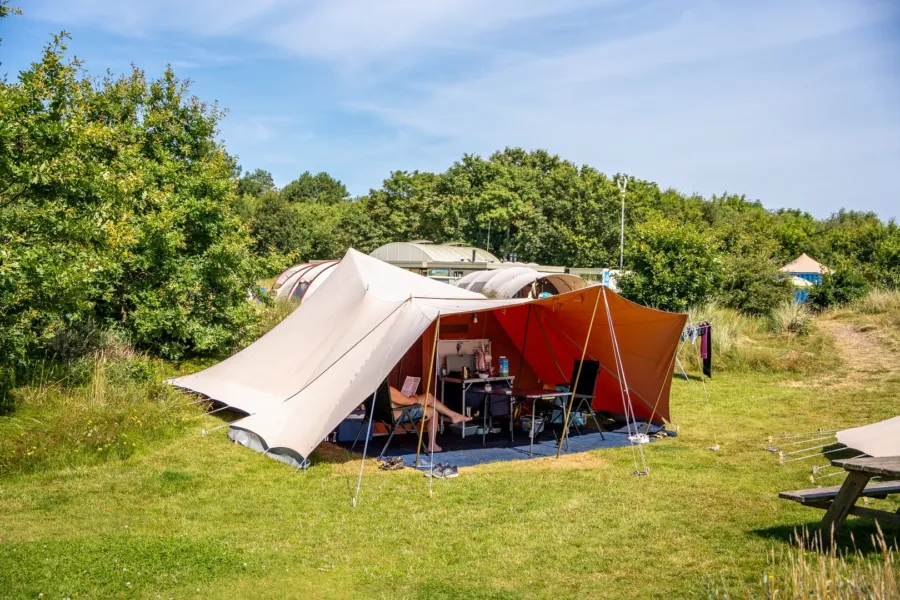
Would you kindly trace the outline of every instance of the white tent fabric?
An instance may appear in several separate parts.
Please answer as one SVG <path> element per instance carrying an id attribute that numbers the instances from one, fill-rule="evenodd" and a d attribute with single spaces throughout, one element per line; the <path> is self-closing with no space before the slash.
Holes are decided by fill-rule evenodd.
<path id="1" fill-rule="evenodd" d="M 335 260 L 322 263 L 301 265 L 282 282 L 277 288 L 276 299 L 285 300 L 292 298 L 296 300 L 304 300 L 313 294 L 330 275 L 337 263 Z"/>
<path id="2" fill-rule="evenodd" d="M 836 435 L 838 442 L 875 458 L 894 456 L 900 456 L 900 415 L 887 420 L 864 426 L 840 431 Z"/>
<path id="3" fill-rule="evenodd" d="M 508 268 L 474 272 L 457 281 L 455 285 L 462 288 L 487 294 L 492 292 L 499 298 L 510 298 L 515 297 L 533 282 L 545 282 L 550 284 L 561 293 L 581 289 L 589 284 L 583 279 L 573 274 L 540 272 L 528 267 L 512 267 Z"/>
<path id="4" fill-rule="evenodd" d="M 519 304 L 525 300 L 487 300 L 484 296 L 410 273 L 350 249 L 316 294 L 260 340 L 233 356 L 201 372 L 169 381 L 174 385 L 195 391 L 249 414 L 231 426 L 252 432 L 264 441 L 266 451 L 305 458 L 384 378 L 439 314 L 460 314 Z"/>

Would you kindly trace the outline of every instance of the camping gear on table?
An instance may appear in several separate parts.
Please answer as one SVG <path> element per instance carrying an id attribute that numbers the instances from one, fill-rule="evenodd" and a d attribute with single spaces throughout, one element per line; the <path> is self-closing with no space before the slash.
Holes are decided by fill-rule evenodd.
<path id="1" fill-rule="evenodd" d="M 596 387 L 595 410 L 622 411 L 622 385 L 616 374 L 621 370 L 627 373 L 627 388 L 636 418 L 668 419 L 672 362 L 687 315 L 662 312 L 632 303 L 602 286 L 591 286 L 541 300 L 492 299 L 403 270 L 350 249 L 317 291 L 263 337 L 229 358 L 198 373 L 171 379 L 167 383 L 199 393 L 247 415 L 228 424 L 231 436 L 266 455 L 298 467 L 356 406 L 372 396 L 405 355 L 418 356 L 419 373 L 429 389 L 438 371 L 434 356 L 434 338 L 440 336 L 442 322 L 467 330 L 473 323 L 472 313 L 479 313 L 479 330 L 486 326 L 502 335 L 506 345 L 499 346 L 500 337 L 491 340 L 511 360 L 523 387 L 534 387 L 539 381 L 554 385 L 562 382 L 561 371 L 585 354 L 603 365 Z"/>
<path id="2" fill-rule="evenodd" d="M 509 376 L 509 362 L 508 358 L 504 356 L 500 356 L 498 363 L 498 374 L 501 376 Z"/>

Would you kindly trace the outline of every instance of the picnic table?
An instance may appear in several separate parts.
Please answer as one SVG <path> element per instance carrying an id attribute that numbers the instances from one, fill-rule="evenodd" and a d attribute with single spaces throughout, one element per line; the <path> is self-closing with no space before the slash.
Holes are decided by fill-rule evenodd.
<path id="1" fill-rule="evenodd" d="M 900 456 L 877 458 L 872 457 L 848 459 L 835 459 L 830 463 L 847 471 L 847 477 L 841 486 L 792 491 L 779 493 L 779 497 L 812 507 L 824 509 L 826 512 L 816 531 L 825 545 L 830 544 L 848 515 L 853 515 L 886 523 L 900 524 L 900 509 L 895 513 L 854 505 L 860 497 L 884 498 L 891 494 L 900 494 L 900 481 L 870 482 L 871 478 L 878 476 L 890 478 L 900 478 Z"/>

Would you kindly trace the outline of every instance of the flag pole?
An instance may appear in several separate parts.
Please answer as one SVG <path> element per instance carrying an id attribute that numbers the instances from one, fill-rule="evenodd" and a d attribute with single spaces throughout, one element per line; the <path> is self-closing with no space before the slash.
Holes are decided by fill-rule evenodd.
<path id="1" fill-rule="evenodd" d="M 427 408 L 427 397 L 431 384 L 434 368 L 436 349 L 436 344 L 439 336 L 441 316 L 439 312 L 436 325 L 431 356 L 429 367 L 429 372 L 426 385 L 424 389 L 426 396 L 426 404 L 423 408 L 423 416 L 419 429 L 419 433 L 416 454 L 415 467 L 418 468 L 421 447 L 423 435 L 425 428 L 426 421 L 425 417 Z"/>
<path id="2" fill-rule="evenodd" d="M 604 286 L 592 286 L 597 288 L 597 292 L 588 329 L 583 347 L 580 361 L 575 380 L 572 385 L 570 399 L 565 412 L 563 424 L 563 431 L 560 437 L 556 458 L 559 458 L 564 441 L 567 437 L 569 422 L 580 377 L 586 353 L 592 330 L 601 291 Z"/>

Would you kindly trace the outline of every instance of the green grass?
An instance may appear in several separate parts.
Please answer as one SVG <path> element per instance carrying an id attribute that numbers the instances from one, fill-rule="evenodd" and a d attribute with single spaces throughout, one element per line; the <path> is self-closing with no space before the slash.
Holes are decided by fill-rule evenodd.
<path id="1" fill-rule="evenodd" d="M 427 481 L 416 472 L 381 472 L 368 462 L 359 506 L 349 506 L 359 464 L 342 451 L 324 446 L 310 470 L 300 473 L 227 441 L 224 429 L 202 438 L 199 430 L 221 423 L 214 416 L 193 420 L 185 414 L 161 433 L 147 429 L 133 452 L 96 461 L 22 463 L 0 477 L 0 592 L 3 598 L 233 598 L 655 598 L 706 597 L 724 589 L 738 593 L 773 571 L 768 554 L 788 548 L 793 528 L 815 525 L 821 512 L 776 499 L 778 490 L 808 487 L 809 468 L 825 459 L 778 466 L 776 456 L 763 450 L 768 435 L 856 425 L 896 415 L 898 378 L 850 377 L 842 368 L 801 372 L 744 371 L 713 374 L 708 405 L 700 382 L 673 381 L 672 413 L 681 435 L 646 447 L 651 476 L 634 478 L 630 448 L 464 469 L 457 480 L 437 481 L 429 498 Z M 848 531 L 861 543 L 875 530 L 868 522 L 850 518 Z M 53 407 L 26 409 L 32 419 L 58 411 Z M 0 433 L 21 417 L 15 415 L 0 422 Z M 825 343 L 822 360 L 834 364 Z M 715 434 L 722 451 L 710 452 Z"/>

